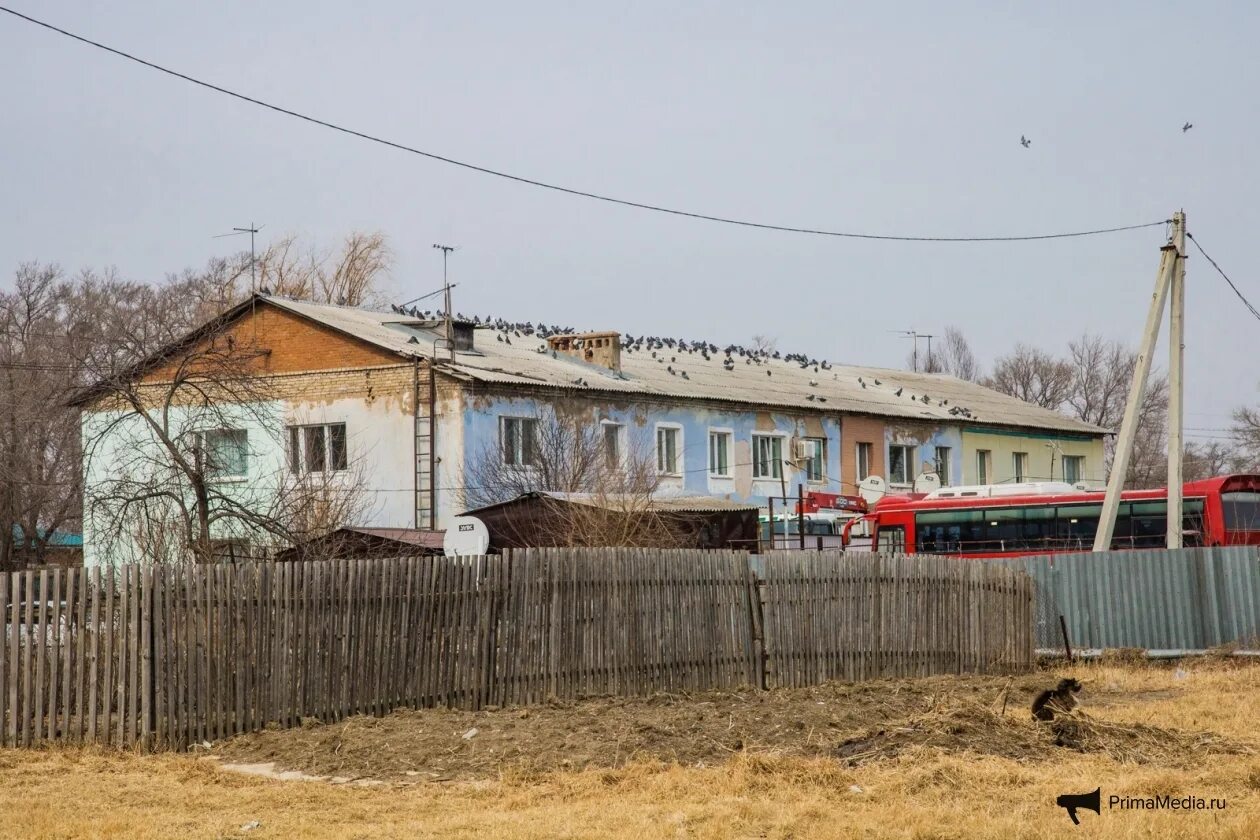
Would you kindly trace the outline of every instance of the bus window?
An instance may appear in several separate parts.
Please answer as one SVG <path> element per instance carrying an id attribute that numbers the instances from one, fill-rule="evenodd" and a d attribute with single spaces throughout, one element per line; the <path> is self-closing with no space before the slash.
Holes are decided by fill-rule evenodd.
<path id="1" fill-rule="evenodd" d="M 1056 518 L 1056 543 L 1061 550 L 1090 551 L 1098 526 L 1098 522 L 1101 515 L 1101 505 L 1066 505 L 1057 507 Z"/>
<path id="2" fill-rule="evenodd" d="M 1156 500 L 1154 501 L 1139 501 L 1131 503 L 1131 520 L 1132 546 L 1136 548 L 1150 547 L 1155 548 L 1165 546 L 1167 537 L 1167 500 Z"/>
<path id="3" fill-rule="evenodd" d="M 983 514 L 985 528 L 984 535 L 986 550 L 999 552 L 1016 550 L 1020 545 L 1020 537 L 1022 529 L 1024 509 L 1020 508 L 999 508 L 985 510 Z"/>
<path id="4" fill-rule="evenodd" d="M 1260 531 L 1260 493 L 1252 492 L 1228 492 L 1221 495 L 1225 531 Z"/>
<path id="5" fill-rule="evenodd" d="M 903 526 L 889 526 L 879 526 L 878 531 L 878 538 L 877 551 L 885 553 L 905 553 L 905 530 Z"/>

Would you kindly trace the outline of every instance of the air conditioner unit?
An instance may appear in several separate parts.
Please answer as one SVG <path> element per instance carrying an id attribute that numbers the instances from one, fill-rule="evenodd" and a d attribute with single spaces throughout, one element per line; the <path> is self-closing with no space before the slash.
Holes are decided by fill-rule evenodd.
<path id="1" fill-rule="evenodd" d="M 817 442 L 810 440 L 799 440 L 794 443 L 794 460 L 800 461 L 809 460 L 816 456 L 816 452 Z"/>

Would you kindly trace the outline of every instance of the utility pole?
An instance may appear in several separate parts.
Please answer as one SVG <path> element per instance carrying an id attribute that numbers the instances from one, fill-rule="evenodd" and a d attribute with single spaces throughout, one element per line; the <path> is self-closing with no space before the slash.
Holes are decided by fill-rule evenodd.
<path id="1" fill-rule="evenodd" d="M 441 250 L 443 254 L 443 278 L 444 300 L 445 330 L 445 337 L 452 364 L 455 360 L 455 347 L 453 341 L 451 287 L 447 279 L 447 264 L 449 253 L 456 250 L 456 246 L 433 244 L 433 248 Z"/>
<path id="2" fill-rule="evenodd" d="M 1161 248 L 1161 259 L 1159 268 L 1117 443 L 1103 507 L 1093 545 L 1093 551 L 1106 551 L 1110 549 L 1117 513 L 1137 431 L 1137 425 L 1162 319 L 1165 301 L 1184 260 L 1185 213 L 1179 212 L 1173 215 L 1171 240 Z M 1174 302 L 1174 335 L 1171 342 L 1175 368 L 1171 369 L 1170 394 L 1168 548 L 1180 547 L 1181 513 L 1181 484 L 1182 394 L 1181 385 L 1182 325 L 1180 321 L 1184 299 L 1179 303 Z M 1176 488 L 1172 487 L 1174 479 L 1172 463 L 1175 456 L 1176 462 Z M 1173 532 L 1174 526 L 1178 534 L 1174 546 Z"/>
<path id="3" fill-rule="evenodd" d="M 1186 245 L 1185 240 L 1186 232 L 1184 212 L 1174 215 L 1173 242 L 1177 255 L 1170 294 L 1169 381 L 1167 499 L 1167 549 L 1179 549 L 1183 547 L 1183 463 L 1184 447 L 1183 430 L 1184 404 L 1183 372 L 1184 356 L 1184 292 Z"/>

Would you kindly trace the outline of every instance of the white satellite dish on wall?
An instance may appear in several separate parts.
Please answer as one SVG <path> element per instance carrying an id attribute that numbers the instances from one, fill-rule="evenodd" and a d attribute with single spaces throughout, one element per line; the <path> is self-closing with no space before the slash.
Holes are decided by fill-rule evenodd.
<path id="1" fill-rule="evenodd" d="M 467 556 L 477 556 L 486 554 L 490 544 L 489 532 L 485 524 L 475 516 L 455 516 L 445 532 L 443 543 L 444 554 L 448 557 Z"/>
<path id="2" fill-rule="evenodd" d="M 860 497 L 866 501 L 868 505 L 873 505 L 886 494 L 886 483 L 883 478 L 877 475 L 871 475 L 859 482 L 858 489 Z"/>
<path id="3" fill-rule="evenodd" d="M 913 491 L 916 493 L 931 493 L 941 488 L 941 482 L 939 476 L 935 473 L 925 473 L 918 474 L 913 485 Z"/>

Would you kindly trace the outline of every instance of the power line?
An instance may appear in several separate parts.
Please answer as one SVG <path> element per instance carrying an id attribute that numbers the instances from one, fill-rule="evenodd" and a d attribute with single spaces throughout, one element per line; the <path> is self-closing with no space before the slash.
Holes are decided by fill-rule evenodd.
<path id="1" fill-rule="evenodd" d="M 670 208 L 601 194 L 541 181 L 440 155 L 320 119 L 237 92 L 166 67 L 61 28 L 1 5 L 0 11 L 71 39 L 209 90 L 319 126 L 375 143 L 461 168 L 560 193 L 635 208 L 701 220 L 773 231 L 866 240 L 933 242 L 1009 242 L 1060 239 L 1123 232 L 1167 224 L 1167 220 L 1090 230 L 1033 235 L 960 237 L 888 235 L 848 232 L 763 223 Z"/>
<path id="2" fill-rule="evenodd" d="M 1198 250 L 1208 261 L 1212 266 L 1222 277 L 1255 318 L 1260 321 L 1260 313 L 1243 294 L 1227 274 L 1221 268 L 1216 262 L 1202 247 L 1193 235 L 1187 232 L 1186 236 L 1190 239 Z"/>

